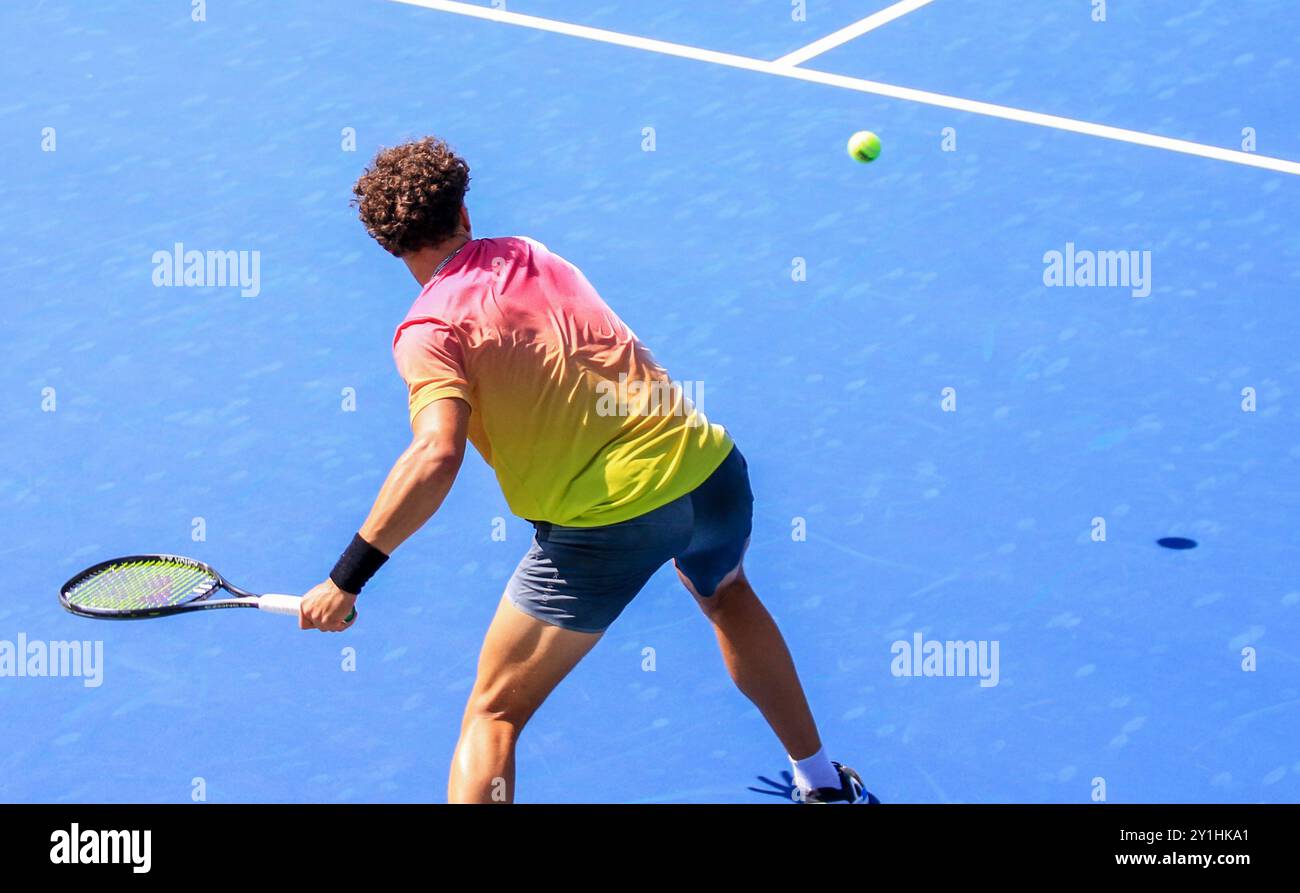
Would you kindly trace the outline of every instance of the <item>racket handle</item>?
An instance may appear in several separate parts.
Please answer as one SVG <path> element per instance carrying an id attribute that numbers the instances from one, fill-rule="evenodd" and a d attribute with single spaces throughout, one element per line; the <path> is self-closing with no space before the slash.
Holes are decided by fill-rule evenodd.
<path id="1" fill-rule="evenodd" d="M 294 595 L 280 594 L 267 594 L 259 597 L 257 604 L 259 609 L 272 613 L 295 617 L 299 616 L 302 598 Z M 345 620 L 350 623 L 357 615 L 354 608 Z"/>
<path id="2" fill-rule="evenodd" d="M 302 598 L 298 596 L 282 594 L 268 594 L 258 597 L 257 606 L 260 610 L 267 611 L 271 613 L 297 617 L 299 615 Z"/>

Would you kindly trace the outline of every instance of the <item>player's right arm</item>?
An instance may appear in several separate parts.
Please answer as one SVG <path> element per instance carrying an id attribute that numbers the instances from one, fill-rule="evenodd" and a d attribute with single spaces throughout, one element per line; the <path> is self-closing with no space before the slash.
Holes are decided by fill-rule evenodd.
<path id="1" fill-rule="evenodd" d="M 387 556 L 426 523 L 440 507 L 455 480 L 463 458 L 470 410 L 469 404 L 458 398 L 448 397 L 431 401 L 412 420 L 413 437 L 411 443 L 393 465 L 359 534 L 369 547 Z M 304 629 L 338 631 L 347 628 L 358 595 L 336 585 L 332 575 L 306 594 L 300 610 L 300 626 Z"/>
<path id="2" fill-rule="evenodd" d="M 412 422 L 413 436 L 411 443 L 394 464 L 360 532 L 361 537 L 384 553 L 389 555 L 429 520 L 441 505 L 454 481 L 464 456 L 470 406 L 459 398 L 437 399 L 421 410 Z"/>
<path id="3" fill-rule="evenodd" d="M 399 372 L 408 386 L 413 440 L 391 471 L 359 536 L 387 556 L 424 524 L 440 506 L 457 473 L 463 458 L 471 409 L 465 358 L 458 334 L 451 325 L 433 318 L 401 326 L 394 345 L 394 356 Z"/>

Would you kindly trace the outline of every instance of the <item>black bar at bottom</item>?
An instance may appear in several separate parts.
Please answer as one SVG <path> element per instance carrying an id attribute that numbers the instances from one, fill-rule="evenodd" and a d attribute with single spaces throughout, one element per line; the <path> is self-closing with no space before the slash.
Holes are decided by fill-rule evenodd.
<path id="1" fill-rule="evenodd" d="M 1283 868 L 1293 865 L 1300 805 L 895 805 L 822 808 L 811 806 L 504 806 L 383 805 L 347 806 L 193 804 L 187 805 L 0 805 L 0 860 L 6 872 L 38 871 L 43 875 L 142 877 L 212 881 L 266 878 L 375 881 L 375 871 L 430 873 L 451 882 L 452 872 L 478 872 L 483 882 L 560 880 L 600 869 L 670 877 L 733 869 L 828 879 L 844 871 L 867 882 L 880 871 L 903 871 L 920 880 L 941 875 L 976 878 L 1041 877 L 1045 868 L 1060 875 L 1105 872 L 1182 879 L 1192 871 L 1223 881 L 1256 867 Z"/>

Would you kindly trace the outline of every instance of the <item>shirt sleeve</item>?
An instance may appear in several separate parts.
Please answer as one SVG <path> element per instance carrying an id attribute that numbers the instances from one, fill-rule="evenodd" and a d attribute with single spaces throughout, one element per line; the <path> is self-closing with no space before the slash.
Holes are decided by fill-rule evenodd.
<path id="1" fill-rule="evenodd" d="M 396 333 L 393 349 L 394 359 L 399 373 L 408 386 L 410 419 L 412 424 L 419 412 L 437 400 L 450 397 L 472 403 L 462 347 L 455 331 L 450 325 L 435 319 L 407 322 Z"/>

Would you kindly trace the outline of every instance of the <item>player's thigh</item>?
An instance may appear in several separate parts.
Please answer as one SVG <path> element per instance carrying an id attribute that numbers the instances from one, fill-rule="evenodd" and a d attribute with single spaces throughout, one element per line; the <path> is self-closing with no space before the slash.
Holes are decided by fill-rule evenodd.
<path id="1" fill-rule="evenodd" d="M 573 631 L 592 633 L 605 631 L 626 608 L 660 567 L 682 551 L 691 535 L 691 504 L 685 496 L 643 515 L 611 525 L 582 529 L 538 522 L 532 546 L 516 568 L 506 588 L 506 596 L 518 610 L 540 621 Z"/>
<path id="2" fill-rule="evenodd" d="M 687 547 L 675 557 L 675 564 L 681 581 L 706 611 L 729 590 L 744 583 L 743 561 L 752 529 L 753 495 L 750 487 L 746 461 L 735 447 L 711 477 L 690 494 L 693 507 L 693 531 Z"/>
<path id="3" fill-rule="evenodd" d="M 697 589 L 708 584 L 698 583 L 678 567 L 677 572 L 680 581 L 695 600 L 699 608 L 707 615 L 712 615 L 730 600 L 745 592 L 753 593 L 745 574 L 742 560 L 719 578 L 710 595 L 703 597 Z"/>
<path id="4" fill-rule="evenodd" d="M 467 714 L 490 716 L 523 725 L 553 690 L 601 638 L 602 633 L 577 632 L 541 621 L 517 609 L 507 596 L 503 596 L 484 640 L 479 659 L 476 682 L 467 707 Z"/>

